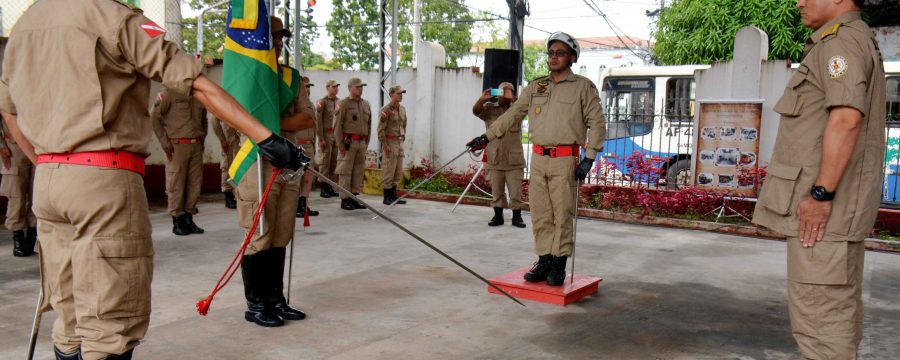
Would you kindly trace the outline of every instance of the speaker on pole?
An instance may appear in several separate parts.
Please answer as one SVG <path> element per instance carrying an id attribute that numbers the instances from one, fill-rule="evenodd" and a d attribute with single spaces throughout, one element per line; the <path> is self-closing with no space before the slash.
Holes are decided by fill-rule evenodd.
<path id="1" fill-rule="evenodd" d="M 518 92 L 519 80 L 522 69 L 519 59 L 519 51 L 515 50 L 499 49 L 485 49 L 485 69 L 483 79 L 483 89 L 496 88 L 503 82 L 508 82 L 513 84 L 514 88 L 514 92 Z"/>

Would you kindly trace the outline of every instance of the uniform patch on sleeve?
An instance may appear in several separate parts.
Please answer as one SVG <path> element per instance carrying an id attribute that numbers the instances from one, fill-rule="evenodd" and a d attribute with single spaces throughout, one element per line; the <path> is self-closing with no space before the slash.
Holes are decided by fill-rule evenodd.
<path id="1" fill-rule="evenodd" d="M 148 22 L 141 25 L 141 28 L 149 37 L 154 38 L 166 33 L 166 30 L 161 27 L 152 21 L 148 21 Z"/>
<path id="2" fill-rule="evenodd" d="M 848 63 L 846 59 L 841 56 L 833 56 L 828 62 L 828 72 L 832 79 L 836 79 L 839 78 L 845 74 L 848 68 Z"/>
<path id="3" fill-rule="evenodd" d="M 324 108 L 324 105 L 322 100 L 318 100 L 320 101 L 317 101 L 316 105 L 318 109 L 320 109 Z"/>

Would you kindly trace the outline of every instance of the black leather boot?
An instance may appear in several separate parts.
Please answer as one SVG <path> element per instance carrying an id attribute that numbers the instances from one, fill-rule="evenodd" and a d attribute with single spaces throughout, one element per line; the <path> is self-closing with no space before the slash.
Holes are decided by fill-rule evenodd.
<path id="1" fill-rule="evenodd" d="M 181 236 L 189 235 L 191 232 L 186 222 L 186 214 L 179 216 L 173 216 L 173 234 Z"/>
<path id="2" fill-rule="evenodd" d="M 65 353 L 60 350 L 54 346 L 54 351 L 55 359 L 58 360 L 80 360 L 81 358 L 80 349 L 75 351 L 76 352 L 69 353 Z"/>
<path id="3" fill-rule="evenodd" d="M 383 189 L 383 204 L 386 205 L 391 205 L 393 200 L 393 198 L 391 194 L 391 189 Z"/>
<path id="4" fill-rule="evenodd" d="M 200 234 L 204 233 L 206 231 L 205 230 L 196 225 L 193 220 L 193 215 L 189 213 L 188 213 L 184 215 L 185 217 L 185 225 L 186 223 L 188 229 L 191 233 Z"/>
<path id="5" fill-rule="evenodd" d="M 265 250 L 252 255 L 244 255 L 241 266 L 241 270 L 244 283 L 245 298 L 247 302 L 248 308 L 245 314 L 245 320 L 255 323 L 260 326 L 267 327 L 276 327 L 284 325 L 284 321 L 276 315 L 272 309 L 266 306 L 267 296 L 270 291 L 269 288 L 270 281 L 265 277 L 268 275 L 266 270 L 267 264 L 266 253 L 271 250 Z"/>
<path id="6" fill-rule="evenodd" d="M 348 198 L 341 200 L 341 209 L 346 210 L 355 210 L 356 208 L 352 199 Z"/>
<path id="7" fill-rule="evenodd" d="M 325 183 L 323 181 L 320 185 L 321 189 L 320 190 L 320 197 L 323 198 L 330 198 L 334 196 L 333 191 L 330 185 L 330 184 Z"/>
<path id="8" fill-rule="evenodd" d="M 37 228 L 35 227 L 29 227 L 26 231 L 26 238 L 29 244 L 29 249 L 33 250 L 38 240 Z"/>
<path id="9" fill-rule="evenodd" d="M 339 197 L 340 195 L 330 184 L 326 184 L 328 185 L 328 191 L 332 198 L 333 197 Z"/>
<path id="10" fill-rule="evenodd" d="M 552 260 L 551 269 L 547 277 L 547 284 L 551 286 L 560 286 L 564 283 L 566 276 L 566 268 L 567 256 L 554 256 Z"/>
<path id="11" fill-rule="evenodd" d="M 223 192 L 225 199 L 225 207 L 229 209 L 236 209 L 237 204 L 236 199 L 234 195 L 234 193 L 229 191 L 230 192 Z"/>
<path id="12" fill-rule="evenodd" d="M 513 210 L 512 225 L 519 228 L 524 228 L 527 226 L 526 225 L 521 216 L 521 210 Z"/>
<path id="13" fill-rule="evenodd" d="M 349 199 L 351 203 L 355 208 L 356 209 L 366 209 L 366 207 L 360 203 L 355 200 L 351 198 L 349 198 Z M 356 196 L 359 196 L 359 193 L 355 193 L 352 195 Z"/>
<path id="14" fill-rule="evenodd" d="M 392 199 L 393 197 L 392 201 L 396 200 L 396 204 L 401 205 L 408 203 L 406 201 L 399 198 L 397 194 L 397 187 L 395 186 L 391 189 Z"/>
<path id="15" fill-rule="evenodd" d="M 494 207 L 494 216 L 490 221 L 487 226 L 499 226 L 504 224 L 503 212 L 503 208 L 498 207 Z"/>
<path id="16" fill-rule="evenodd" d="M 296 214 L 296 218 L 303 218 L 308 208 L 309 216 L 318 216 L 319 212 L 312 209 L 308 207 L 307 198 L 305 197 L 300 197 L 298 200 L 298 206 Z"/>
<path id="17" fill-rule="evenodd" d="M 553 256 L 549 254 L 540 256 L 537 262 L 535 262 L 531 270 L 524 275 L 524 280 L 531 282 L 541 282 L 547 280 L 548 274 L 550 273 L 551 269 L 552 260 Z"/>
<path id="18" fill-rule="evenodd" d="M 29 256 L 33 254 L 33 245 L 29 247 L 29 241 L 26 237 L 24 230 L 17 230 L 13 232 L 13 236 L 14 244 L 13 255 L 17 257 L 25 257 Z"/>
<path id="19" fill-rule="evenodd" d="M 116 355 L 110 355 L 102 359 L 105 360 L 130 360 L 132 359 L 132 355 L 134 351 L 134 348 L 133 348 L 122 354 Z"/>
<path id="20" fill-rule="evenodd" d="M 282 247 L 278 248 L 273 248 L 269 250 L 269 256 L 271 257 L 267 263 L 269 267 L 267 279 L 270 281 L 270 291 L 268 299 L 268 304 L 272 311 L 283 320 L 303 320 L 307 315 L 300 310 L 293 308 L 289 306 L 283 293 L 283 288 L 284 268 L 286 257 L 286 249 Z"/>

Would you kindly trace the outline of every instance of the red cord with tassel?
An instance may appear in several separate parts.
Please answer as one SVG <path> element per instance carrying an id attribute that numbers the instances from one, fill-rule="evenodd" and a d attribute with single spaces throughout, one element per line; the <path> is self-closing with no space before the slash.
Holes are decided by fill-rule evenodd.
<path id="1" fill-rule="evenodd" d="M 198 312 L 201 316 L 206 316 L 208 312 L 214 297 L 221 289 L 223 289 L 239 269 L 243 259 L 243 256 L 250 241 L 256 232 L 259 223 L 272 186 L 276 178 L 280 173 L 282 169 L 273 168 L 272 175 L 266 187 L 259 204 L 256 210 L 252 224 L 242 244 L 235 257 L 220 278 L 214 288 L 208 296 L 196 304 Z"/>
<path id="2" fill-rule="evenodd" d="M 304 218 L 303 227 L 305 228 L 310 227 L 311 223 L 310 224 L 309 207 L 309 203 L 311 198 L 307 197 L 307 202 L 304 211 Z M 312 173 L 309 171 L 307 169 L 304 175 L 305 179 L 305 189 L 304 194 L 309 194 L 311 187 L 311 177 Z"/>

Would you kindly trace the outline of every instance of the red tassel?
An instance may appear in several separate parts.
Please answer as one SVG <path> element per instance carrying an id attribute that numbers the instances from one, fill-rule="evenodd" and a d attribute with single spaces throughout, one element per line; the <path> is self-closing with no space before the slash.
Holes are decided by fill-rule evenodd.
<path id="1" fill-rule="evenodd" d="M 308 204 L 307 203 L 307 208 L 305 209 L 304 216 L 304 220 L 303 227 L 305 228 L 310 227 L 310 220 Z"/>
<path id="2" fill-rule="evenodd" d="M 196 306 L 199 314 L 203 316 L 207 315 L 211 304 L 212 298 L 208 297 L 198 302 Z"/>

